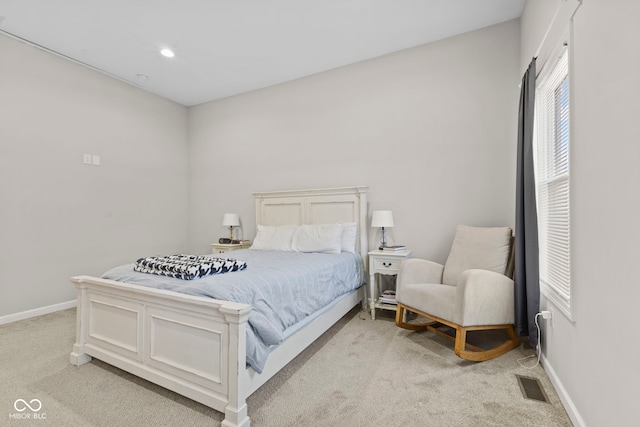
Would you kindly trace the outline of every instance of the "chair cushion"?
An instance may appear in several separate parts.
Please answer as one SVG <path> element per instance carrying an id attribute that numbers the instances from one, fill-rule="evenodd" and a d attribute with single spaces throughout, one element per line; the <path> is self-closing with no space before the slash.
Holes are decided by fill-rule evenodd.
<path id="1" fill-rule="evenodd" d="M 457 228 L 456 233 L 449 256 L 445 264 L 443 275 L 443 284 L 456 285 L 461 274 L 468 269 L 484 269 L 502 274 L 506 272 L 510 250 L 510 242 L 512 231 L 510 227 L 473 227 L 460 224 Z"/>
<path id="2" fill-rule="evenodd" d="M 445 320 L 452 321 L 454 318 L 456 291 L 456 287 L 439 284 L 433 284 L 423 283 L 421 284 L 408 284 L 403 286 L 402 292 L 396 294 L 397 301 L 407 306 L 438 317 Z"/>

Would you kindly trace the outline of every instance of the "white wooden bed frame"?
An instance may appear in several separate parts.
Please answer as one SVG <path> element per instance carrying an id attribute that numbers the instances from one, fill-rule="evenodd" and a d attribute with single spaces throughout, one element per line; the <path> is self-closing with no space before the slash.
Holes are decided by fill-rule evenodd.
<path id="1" fill-rule="evenodd" d="M 295 333 L 271 353 L 263 372 L 259 374 L 246 366 L 246 328 L 250 309 L 249 305 L 177 293 L 88 276 L 78 276 L 71 279 L 77 289 L 77 316 L 76 339 L 70 358 L 72 365 L 83 365 L 94 357 L 133 374 L 190 398 L 225 414 L 222 425 L 248 427 L 250 423 L 246 402 L 249 396 L 360 302 L 365 306 L 365 285 L 353 292 Z M 354 222 L 358 224 L 357 251 L 365 258 L 368 250 L 366 225 L 367 205 L 367 187 L 358 187 L 254 193 L 257 224 L 272 225 Z"/>

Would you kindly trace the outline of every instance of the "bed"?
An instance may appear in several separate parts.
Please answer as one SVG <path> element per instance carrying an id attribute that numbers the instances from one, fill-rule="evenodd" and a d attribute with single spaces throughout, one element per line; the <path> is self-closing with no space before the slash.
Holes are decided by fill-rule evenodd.
<path id="1" fill-rule="evenodd" d="M 261 386 L 356 305 L 366 306 L 365 286 L 359 286 L 308 316 L 300 326 L 290 328 L 285 340 L 273 348 L 261 369 L 261 373 L 247 365 L 247 339 L 252 305 L 239 302 L 183 293 L 98 277 L 76 276 L 71 279 L 77 290 L 77 309 L 76 340 L 70 358 L 72 364 L 81 365 L 96 358 L 224 413 L 223 426 L 250 426 L 246 398 Z M 367 186 L 254 193 L 257 225 L 270 226 L 315 224 L 356 223 L 355 252 L 365 259 L 368 247 L 366 235 Z"/>

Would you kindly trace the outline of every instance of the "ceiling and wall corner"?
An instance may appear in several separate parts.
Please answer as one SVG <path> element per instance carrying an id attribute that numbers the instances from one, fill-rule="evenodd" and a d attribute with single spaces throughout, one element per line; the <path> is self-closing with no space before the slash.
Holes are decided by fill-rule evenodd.
<path id="1" fill-rule="evenodd" d="M 259 2 L 232 2 L 220 0 L 152 0 L 130 2 L 95 0 L 0 0 L 0 32 L 39 47 L 186 106 L 190 106 L 270 86 L 482 28 L 519 17 L 526 0 L 333 0 L 302 1 L 296 0 L 274 0 Z M 172 48 L 176 57 L 166 58 L 159 53 L 162 48 Z"/>

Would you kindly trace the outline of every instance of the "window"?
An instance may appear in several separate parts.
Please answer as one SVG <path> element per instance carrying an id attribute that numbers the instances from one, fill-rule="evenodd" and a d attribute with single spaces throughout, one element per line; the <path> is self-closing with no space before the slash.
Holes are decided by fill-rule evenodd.
<path id="1" fill-rule="evenodd" d="M 570 150 L 570 101 L 569 97 L 570 83 L 568 71 L 568 51 L 565 47 L 556 64 L 547 64 L 551 71 L 538 77 L 539 84 L 536 89 L 536 122 L 535 135 L 536 153 L 535 157 L 540 256 L 540 291 L 571 319 L 570 243 L 570 194 L 569 190 L 570 180 L 569 154 Z"/>

